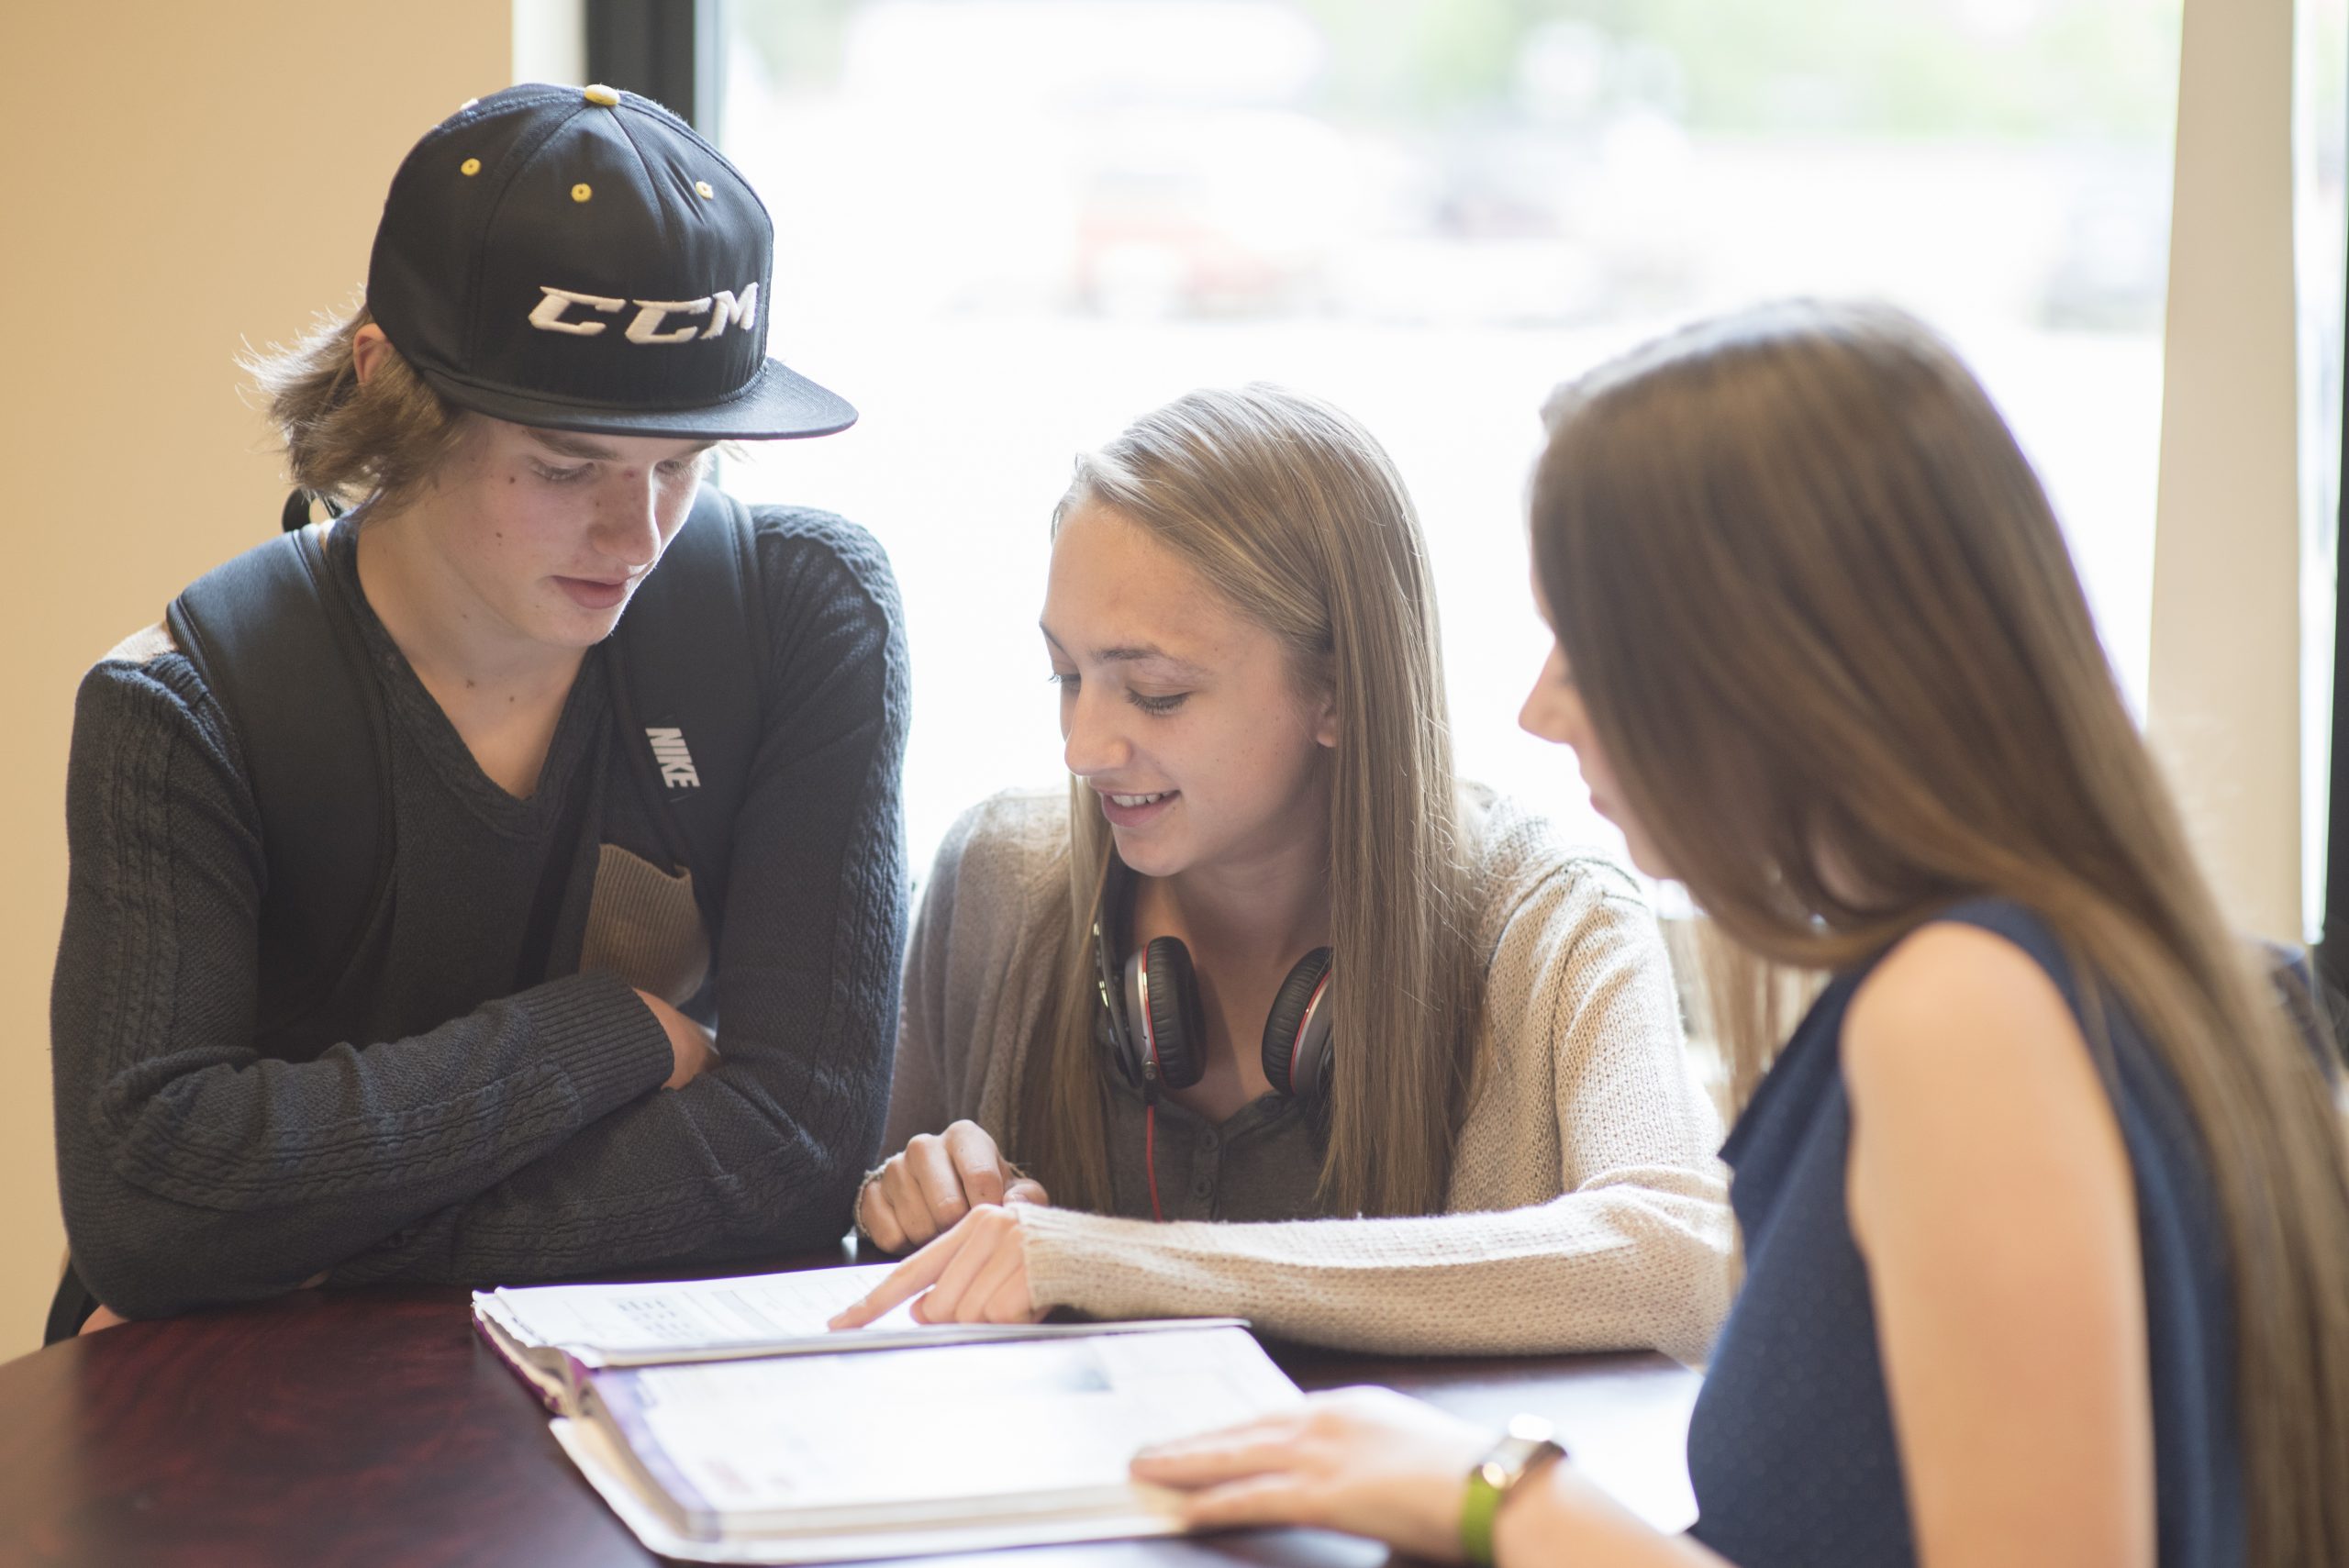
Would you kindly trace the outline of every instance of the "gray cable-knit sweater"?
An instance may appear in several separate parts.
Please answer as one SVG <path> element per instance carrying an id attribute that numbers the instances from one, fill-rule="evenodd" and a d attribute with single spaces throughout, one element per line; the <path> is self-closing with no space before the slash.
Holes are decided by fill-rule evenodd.
<path id="1" fill-rule="evenodd" d="M 258 1054 L 255 940 L 265 873 L 246 758 L 195 667 L 158 630 L 133 639 L 86 675 L 77 705 L 67 790 L 72 879 L 51 1002 L 60 1190 L 76 1268 L 102 1301 L 133 1318 L 268 1295 L 309 1282 L 507 1282 L 804 1248 L 840 1237 L 881 1130 L 907 899 L 897 784 L 909 704 L 900 608 L 886 559 L 868 535 L 822 513 L 767 513 L 758 522 L 756 553 L 771 644 L 763 676 L 766 728 L 735 827 L 728 903 L 712 934 L 667 861 L 614 732 L 602 659 L 584 662 L 533 796 L 516 800 L 484 776 L 359 592 L 351 525 L 328 537 L 330 603 L 362 632 L 387 721 L 396 849 L 390 919 L 367 958 L 375 980 L 337 1042 L 298 1061 Z M 661 1089 L 673 1062 L 664 1033 L 630 986 L 666 996 L 716 1029 L 723 1060 L 682 1091 Z M 525 929 L 548 856 L 572 849 L 547 982 L 516 989 Z M 564 806 L 584 799 L 584 830 L 562 832 Z"/>

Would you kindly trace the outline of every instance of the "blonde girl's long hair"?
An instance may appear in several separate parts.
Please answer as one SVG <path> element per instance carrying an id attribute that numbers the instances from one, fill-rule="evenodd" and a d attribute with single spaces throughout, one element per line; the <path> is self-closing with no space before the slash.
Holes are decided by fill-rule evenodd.
<path id="1" fill-rule="evenodd" d="M 2340 1098 L 2310 1046 L 2295 1034 L 2250 949 L 2231 933 L 2112 675 L 2051 508 L 2031 468 L 1978 383 L 1927 328 L 1890 308 L 1797 303 L 1747 312 L 1677 334 L 1595 373 L 1557 397 L 1531 495 L 1535 566 L 1597 735 L 1658 851 L 1723 933 L 1753 960 L 1807 970 L 1846 968 L 1881 951 L 1954 899 L 1985 893 L 2015 900 L 2045 918 L 2099 994 L 2125 1005 L 2178 1086 L 2202 1143 L 2228 1235 L 2238 1347 L 2237 1397 L 2254 1563 L 2349 1562 L 2349 1151 Z M 1731 1041 L 1741 1095 L 1767 1065 L 1762 1040 Z M 2101 1003 L 2090 1008 L 2091 1048 L 2104 1053 Z M 1747 995 L 1720 1016 L 1766 1018 Z"/>
<path id="2" fill-rule="evenodd" d="M 1423 1215 L 1443 1207 L 1472 1078 L 1483 970 L 1473 953 L 1463 828 L 1454 790 L 1432 585 L 1416 512 L 1388 456 L 1359 424 L 1323 403 L 1266 385 L 1239 390 L 1194 392 L 1144 417 L 1100 451 L 1081 458 L 1053 526 L 1081 505 L 1107 506 L 1171 550 L 1243 617 L 1271 631 L 1285 648 L 1300 701 L 1333 695 L 1340 738 L 1328 762 L 1334 1072 L 1319 1202 L 1330 1214 Z M 1110 1207 L 1105 1054 L 1097 1043 L 1092 930 L 1113 846 L 1091 791 L 1072 781 L 1066 905 L 1045 912 L 1033 951 L 1053 954 L 1059 980 L 1030 1050 L 1007 1142 L 1062 1203 L 1100 1211 Z"/>

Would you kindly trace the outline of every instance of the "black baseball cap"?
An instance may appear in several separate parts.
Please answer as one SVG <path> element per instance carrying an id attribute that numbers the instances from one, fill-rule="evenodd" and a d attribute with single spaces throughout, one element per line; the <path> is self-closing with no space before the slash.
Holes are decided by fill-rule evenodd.
<path id="1" fill-rule="evenodd" d="M 651 100 L 621 90 L 528 83 L 473 100 L 424 136 L 395 173 L 373 244 L 366 290 L 367 306 L 392 343 L 429 384 L 459 407 L 526 425 L 577 432 L 723 439 L 824 435 L 848 428 L 858 416 L 848 402 L 765 355 L 774 227 L 763 203 L 736 169 L 690 127 Z"/>

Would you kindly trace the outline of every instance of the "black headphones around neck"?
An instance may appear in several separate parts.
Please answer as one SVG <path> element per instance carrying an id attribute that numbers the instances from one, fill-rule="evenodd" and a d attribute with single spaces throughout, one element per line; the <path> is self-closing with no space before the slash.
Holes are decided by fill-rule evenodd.
<path id="1" fill-rule="evenodd" d="M 1121 1074 L 1153 1104 L 1160 1087 L 1182 1090 L 1200 1081 L 1207 1028 L 1192 961 L 1184 942 L 1174 937 L 1154 938 L 1138 951 L 1126 951 L 1130 932 L 1134 875 L 1112 851 L 1093 929 L 1100 1007 L 1095 1033 Z M 1262 1045 L 1263 1069 L 1275 1092 L 1314 1107 L 1326 1104 L 1333 1064 L 1327 998 L 1333 952 L 1325 946 L 1305 954 L 1285 978 L 1265 1023 Z"/>

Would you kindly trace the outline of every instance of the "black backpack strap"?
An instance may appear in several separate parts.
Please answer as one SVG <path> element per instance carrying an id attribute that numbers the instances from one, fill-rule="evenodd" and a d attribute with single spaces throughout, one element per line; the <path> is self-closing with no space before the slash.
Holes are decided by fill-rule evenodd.
<path id="1" fill-rule="evenodd" d="M 262 1040 L 320 1006 L 335 993 L 389 895 L 393 842 L 380 705 L 369 699 L 367 658 L 354 628 L 332 613 L 325 557 L 313 530 L 285 533 L 217 568 L 188 586 L 172 604 L 165 617 L 180 650 L 202 673 L 236 738 L 262 826 L 266 874 L 259 932 L 260 994 L 269 1009 L 255 1031 Z"/>
<path id="2" fill-rule="evenodd" d="M 45 1322 L 42 1343 L 45 1347 L 75 1337 L 101 1304 L 82 1279 L 69 1254 Z"/>
<path id="3" fill-rule="evenodd" d="M 672 858 L 692 870 L 696 898 L 713 935 L 719 929 L 725 900 L 735 817 L 743 801 L 763 728 L 763 678 L 767 642 L 750 509 L 712 485 L 704 485 L 689 516 L 635 595 L 607 647 L 614 661 L 612 690 L 622 741 L 665 836 Z"/>
<path id="4" fill-rule="evenodd" d="M 370 929 L 388 906 L 393 840 L 380 706 L 368 699 L 366 657 L 353 629 L 330 612 L 325 559 L 314 534 L 301 527 L 308 499 L 298 490 L 282 514 L 286 532 L 203 575 L 171 603 L 164 617 L 179 651 L 194 664 L 228 719 L 261 823 L 264 864 L 258 940 L 258 994 L 267 1010 L 255 1021 L 257 1045 L 314 1013 L 340 989 Z M 74 1335 L 98 1304 L 69 1258 L 45 1326 L 45 1344 Z"/>

